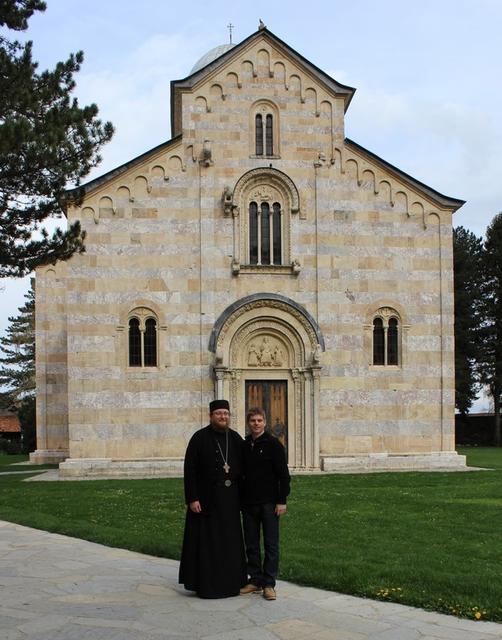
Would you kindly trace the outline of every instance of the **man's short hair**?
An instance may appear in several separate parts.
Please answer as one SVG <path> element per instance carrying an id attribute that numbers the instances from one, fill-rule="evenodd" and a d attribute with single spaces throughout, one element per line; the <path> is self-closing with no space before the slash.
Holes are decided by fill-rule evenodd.
<path id="1" fill-rule="evenodd" d="M 250 419 L 250 418 L 256 415 L 261 415 L 263 418 L 265 422 L 266 420 L 266 413 L 262 408 L 258 407 L 253 407 L 255 408 L 251 408 L 247 411 L 246 418 L 246 424 Z"/>

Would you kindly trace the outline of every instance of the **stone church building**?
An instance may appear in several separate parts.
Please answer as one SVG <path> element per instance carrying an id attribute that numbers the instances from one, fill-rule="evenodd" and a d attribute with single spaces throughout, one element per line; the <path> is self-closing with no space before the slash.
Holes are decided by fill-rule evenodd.
<path id="1" fill-rule="evenodd" d="M 334 80 L 263 26 L 237 45 L 227 44 L 208 52 L 184 79 L 171 82 L 171 139 L 83 186 L 83 201 L 68 193 L 67 220 L 80 220 L 86 235 L 86 253 L 37 271 L 36 300 L 38 439 L 32 462 L 60 462 L 61 477 L 137 476 L 164 475 L 181 470 L 186 444 L 195 430 L 207 423 L 208 401 L 226 397 L 231 403 L 233 427 L 243 434 L 246 409 L 257 404 L 266 408 L 269 428 L 285 445 L 292 470 L 334 470 L 460 468 L 466 461 L 454 451 L 452 214 L 464 203 L 423 184 L 345 136 L 345 117 L 355 90 Z"/>

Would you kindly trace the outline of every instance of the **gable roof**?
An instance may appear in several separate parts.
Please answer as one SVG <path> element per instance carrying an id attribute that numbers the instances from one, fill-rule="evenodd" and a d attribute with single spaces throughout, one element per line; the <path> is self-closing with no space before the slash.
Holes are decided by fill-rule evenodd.
<path id="1" fill-rule="evenodd" d="M 142 162 L 155 153 L 166 150 L 181 140 L 181 134 L 154 147 L 134 158 L 96 178 L 84 184 L 65 191 L 65 195 L 63 204 L 65 211 L 68 204 L 78 204 L 88 193 L 119 176 Z"/>
<path id="2" fill-rule="evenodd" d="M 326 88 L 330 92 L 343 97 L 346 112 L 356 89 L 338 82 L 304 57 L 266 28 L 262 27 L 239 43 L 230 47 L 221 47 L 222 53 L 202 67 L 194 66 L 195 71 L 183 79 L 171 81 L 171 129 L 175 134 L 172 138 L 81 186 L 65 191 L 64 209 L 70 203 L 79 204 L 86 195 L 146 160 L 150 156 L 168 149 L 181 141 L 181 95 L 209 76 L 219 67 L 240 54 L 247 47 L 260 38 L 267 40 L 293 59 Z M 355 152 L 368 158 L 439 205 L 454 212 L 466 202 L 463 200 L 446 196 L 411 176 L 349 138 L 345 138 L 344 144 Z"/>
<path id="3" fill-rule="evenodd" d="M 171 131 L 176 135 L 181 132 L 181 94 L 188 90 L 211 74 L 219 67 L 240 54 L 245 49 L 256 40 L 263 39 L 268 40 L 270 44 L 274 45 L 292 58 L 318 81 L 331 93 L 343 96 L 344 100 L 344 110 L 346 111 L 354 94 L 356 89 L 338 82 L 315 65 L 266 28 L 262 27 L 239 43 L 229 49 L 203 67 L 199 68 L 183 79 L 171 81 Z"/>
<path id="4" fill-rule="evenodd" d="M 352 140 L 345 137 L 345 144 L 348 149 L 351 149 L 360 155 L 366 156 L 380 166 L 394 175 L 410 187 L 418 191 L 442 207 L 450 209 L 454 212 L 466 203 L 464 200 L 450 197 L 439 192 L 422 182 L 414 178 L 408 174 Z"/>
<path id="5" fill-rule="evenodd" d="M 344 142 L 346 146 L 360 155 L 365 156 L 393 174 L 411 187 L 417 190 L 444 207 L 455 211 L 465 204 L 464 200 L 447 196 L 411 176 L 374 153 L 349 138 L 345 138 Z M 71 203 L 77 203 L 87 194 L 124 173 L 157 152 L 166 150 L 181 140 L 181 134 L 170 140 L 162 143 L 127 162 L 117 167 L 81 186 L 66 191 L 64 205 Z"/>

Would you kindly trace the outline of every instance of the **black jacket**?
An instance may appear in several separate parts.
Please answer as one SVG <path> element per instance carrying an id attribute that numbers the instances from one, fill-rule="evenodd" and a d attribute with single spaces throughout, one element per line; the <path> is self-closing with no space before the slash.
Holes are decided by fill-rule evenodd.
<path id="1" fill-rule="evenodd" d="M 278 504 L 285 504 L 290 491 L 290 476 L 286 460 L 285 449 L 279 440 L 265 431 L 260 437 L 253 441 L 251 435 L 247 436 L 244 442 L 244 476 L 242 488 L 242 501 L 244 505 L 269 503 Z"/>
<path id="2" fill-rule="evenodd" d="M 230 471 L 227 476 L 222 470 L 223 461 L 216 440 L 215 433 L 209 424 L 195 433 L 190 440 L 186 451 L 184 465 L 184 478 L 185 500 L 187 505 L 192 502 L 198 500 L 201 504 L 203 512 L 208 513 L 213 505 L 214 488 L 228 478 L 238 483 L 242 475 L 242 448 L 243 440 L 237 432 L 229 428 L 229 461 Z M 225 451 L 224 444 L 222 450 Z"/>

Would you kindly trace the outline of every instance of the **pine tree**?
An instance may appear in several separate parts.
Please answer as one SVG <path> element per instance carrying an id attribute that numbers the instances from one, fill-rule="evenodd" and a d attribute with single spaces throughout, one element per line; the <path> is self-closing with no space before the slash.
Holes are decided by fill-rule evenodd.
<path id="1" fill-rule="evenodd" d="M 488 388 L 493 399 L 494 409 L 494 442 L 497 447 L 502 445 L 501 431 L 500 410 L 502 387 L 502 212 L 495 216 L 487 229 L 484 247 L 484 269 L 485 277 L 481 283 L 483 295 L 483 300 L 482 355 L 480 361 L 481 380 Z"/>
<path id="2" fill-rule="evenodd" d="M 483 272 L 482 264 L 483 248 L 483 240 L 461 226 L 453 230 L 454 281 L 455 303 L 455 404 L 460 413 L 466 414 L 469 410 L 479 391 L 479 378 L 477 371 L 476 364 L 480 356 L 481 291 L 480 282 Z"/>
<path id="3" fill-rule="evenodd" d="M 32 60 L 32 42 L 23 44 L 0 35 L 0 277 L 25 275 L 39 265 L 67 259 L 76 252 L 84 251 L 84 235 L 78 222 L 73 223 L 65 232 L 58 228 L 51 237 L 40 225 L 50 217 L 60 217 L 63 213 L 65 189 L 70 185 L 78 187 L 81 181 L 100 160 L 98 152 L 102 145 L 110 140 L 113 134 L 112 123 L 102 123 L 97 117 L 98 109 L 95 103 L 81 108 L 76 98 L 70 97 L 75 85 L 74 74 L 78 72 L 83 61 L 83 52 L 72 53 L 66 61 L 57 63 L 54 69 L 38 72 L 37 63 Z M 27 29 L 29 19 L 35 11 L 45 11 L 46 4 L 38 0 L 0 0 L 0 26 L 9 30 L 20 31 Z"/>
<path id="4" fill-rule="evenodd" d="M 9 325 L 0 345 L 0 385 L 4 390 L 2 401 L 4 408 L 12 407 L 17 409 L 24 399 L 35 396 L 35 293 L 32 286 L 26 295 L 26 303 L 18 309 L 19 315 L 8 319 Z"/>

